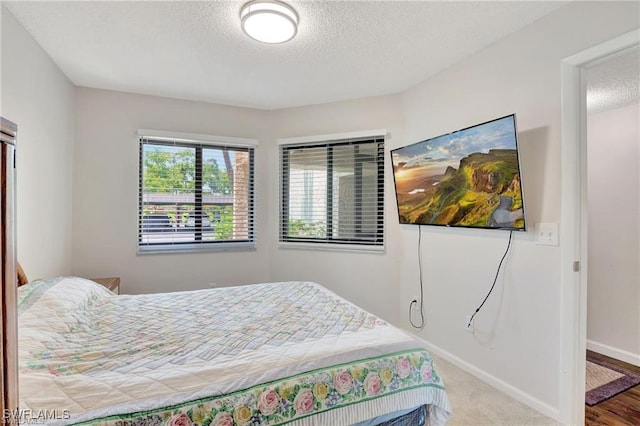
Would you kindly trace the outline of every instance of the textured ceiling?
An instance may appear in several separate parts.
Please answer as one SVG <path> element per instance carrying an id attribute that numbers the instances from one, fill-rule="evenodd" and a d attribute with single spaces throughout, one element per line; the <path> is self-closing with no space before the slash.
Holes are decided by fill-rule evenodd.
<path id="1" fill-rule="evenodd" d="M 295 1 L 289 2 L 298 12 L 300 19 L 298 35 L 290 42 L 279 45 L 260 44 L 243 34 L 239 24 L 239 11 L 244 2 L 233 1 L 103 2 L 3 2 L 75 85 L 267 109 L 274 109 L 396 93 L 401 92 L 563 5 L 566 1 L 501 2 L 487 1 L 470 2 L 392 1 Z"/>
<path id="2" fill-rule="evenodd" d="M 617 108 L 640 101 L 640 49 L 637 47 L 589 67 L 587 73 L 587 106 L 589 112 L 598 112 Z"/>

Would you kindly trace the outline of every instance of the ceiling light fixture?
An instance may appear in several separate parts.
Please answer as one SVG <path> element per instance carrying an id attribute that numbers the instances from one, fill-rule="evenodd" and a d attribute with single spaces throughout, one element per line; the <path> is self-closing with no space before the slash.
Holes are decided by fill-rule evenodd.
<path id="1" fill-rule="evenodd" d="M 243 6 L 240 13 L 242 29 L 247 35 L 256 40 L 267 43 L 283 43 L 293 38 L 297 32 L 298 16 L 294 9 L 284 3 L 274 0 L 255 0 L 248 3 Z"/>

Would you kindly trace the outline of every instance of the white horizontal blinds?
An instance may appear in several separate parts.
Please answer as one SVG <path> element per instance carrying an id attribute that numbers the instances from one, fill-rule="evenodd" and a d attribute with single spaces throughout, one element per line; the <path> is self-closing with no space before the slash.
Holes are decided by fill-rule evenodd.
<path id="1" fill-rule="evenodd" d="M 253 147 L 179 141 L 142 136 L 140 140 L 139 210 L 138 217 L 138 243 L 140 247 L 159 246 L 180 246 L 198 244 L 213 244 L 255 241 L 254 228 L 254 190 Z"/>
<path id="2" fill-rule="evenodd" d="M 346 140 L 312 144 L 281 145 L 281 200 L 280 241 L 374 245 L 383 245 L 384 223 L 384 138 L 380 137 L 355 140 Z"/>

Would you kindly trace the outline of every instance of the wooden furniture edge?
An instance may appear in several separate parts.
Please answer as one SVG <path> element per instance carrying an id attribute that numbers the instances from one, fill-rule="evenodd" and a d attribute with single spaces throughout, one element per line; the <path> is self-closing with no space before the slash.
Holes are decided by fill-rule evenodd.
<path id="1" fill-rule="evenodd" d="M 99 284 L 116 293 L 119 293 L 120 279 L 120 277 L 107 277 L 103 278 L 91 278 L 91 280 Z"/>

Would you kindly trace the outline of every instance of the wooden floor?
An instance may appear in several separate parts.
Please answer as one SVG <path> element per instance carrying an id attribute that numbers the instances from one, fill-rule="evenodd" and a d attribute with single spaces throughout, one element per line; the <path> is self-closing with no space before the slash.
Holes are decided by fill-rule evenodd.
<path id="1" fill-rule="evenodd" d="M 585 405 L 585 425 L 590 426 L 636 426 L 640 425 L 640 385 L 638 385 L 606 401 L 591 407 Z M 587 351 L 590 357 L 598 360 L 602 360 L 613 365 L 623 366 L 636 374 L 640 375 L 640 367 L 622 362 L 591 351 Z"/>

